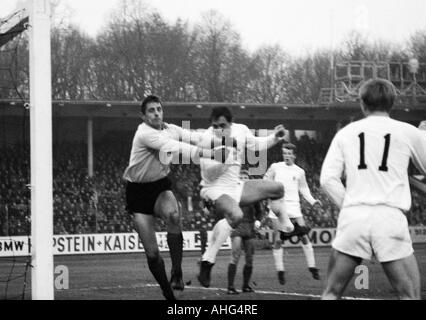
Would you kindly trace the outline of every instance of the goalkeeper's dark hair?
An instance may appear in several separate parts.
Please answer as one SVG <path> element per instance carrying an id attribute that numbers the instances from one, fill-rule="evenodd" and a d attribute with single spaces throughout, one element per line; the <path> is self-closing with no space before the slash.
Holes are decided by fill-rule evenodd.
<path id="1" fill-rule="evenodd" d="M 147 104 L 153 102 L 160 103 L 161 106 L 162 104 L 160 97 L 159 97 L 155 95 L 148 95 L 142 102 L 141 106 L 141 110 L 142 114 L 145 114 L 146 110 Z"/>
<path id="2" fill-rule="evenodd" d="M 233 121 L 233 117 L 231 112 L 229 108 L 225 106 L 220 106 L 218 107 L 214 107 L 211 112 L 210 119 L 210 121 L 215 121 L 221 117 L 221 116 L 225 117 L 225 118 L 228 122 L 232 122 Z"/>

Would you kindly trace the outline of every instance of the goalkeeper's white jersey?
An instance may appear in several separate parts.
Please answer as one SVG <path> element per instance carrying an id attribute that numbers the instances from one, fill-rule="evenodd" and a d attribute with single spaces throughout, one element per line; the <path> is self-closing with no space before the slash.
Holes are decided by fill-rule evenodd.
<path id="1" fill-rule="evenodd" d="M 345 207 L 360 205 L 385 205 L 398 208 L 404 211 L 409 210 L 411 203 L 411 199 L 408 174 L 407 170 L 411 158 L 421 173 L 426 174 L 426 133 L 411 125 L 403 122 L 397 121 L 385 116 L 372 115 L 364 119 L 351 123 L 337 133 L 331 144 L 323 164 L 320 178 L 323 189 L 338 206 Z M 342 183 L 341 178 L 343 174 L 346 180 L 346 188 Z"/>
<path id="2" fill-rule="evenodd" d="M 307 201 L 312 205 L 313 205 L 316 201 L 311 194 L 306 180 L 305 171 L 300 167 L 295 164 L 290 166 L 283 162 L 280 162 L 272 164 L 264 176 L 264 179 L 276 181 L 282 183 L 284 187 L 284 201 L 290 203 L 300 203 L 299 191 Z"/>

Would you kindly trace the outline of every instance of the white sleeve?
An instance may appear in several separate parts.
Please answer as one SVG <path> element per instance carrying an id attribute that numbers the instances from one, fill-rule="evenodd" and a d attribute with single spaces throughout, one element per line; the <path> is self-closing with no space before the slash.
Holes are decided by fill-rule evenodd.
<path id="1" fill-rule="evenodd" d="M 412 158 L 414 164 L 421 173 L 425 176 L 426 176 L 426 131 L 424 130 L 420 130 L 416 128 L 415 133 L 411 136 Z"/>
<path id="2" fill-rule="evenodd" d="M 333 140 L 330 146 L 322 166 L 320 178 L 320 182 L 321 186 L 324 191 L 333 202 L 340 208 L 342 207 L 345 195 L 345 188 L 341 180 L 341 178 L 344 168 L 344 163 L 343 152 L 339 144 L 338 139 L 338 135 L 336 135 Z"/>
<path id="3" fill-rule="evenodd" d="M 256 151 L 261 151 L 269 149 L 271 147 L 276 144 L 276 138 L 274 134 L 272 134 L 266 137 L 257 137 L 253 135 L 253 134 L 248 127 L 246 127 L 245 134 L 246 141 L 246 145 L 249 150 Z"/>
<path id="4" fill-rule="evenodd" d="M 317 200 L 314 198 L 313 197 L 311 193 L 308 185 L 306 179 L 305 172 L 303 171 L 300 178 L 299 183 L 299 190 L 303 197 L 312 205 L 314 205 Z"/>
<path id="5" fill-rule="evenodd" d="M 274 181 L 275 177 L 275 164 L 272 164 L 268 169 L 263 178 L 263 179 L 267 180 L 271 180 Z"/>

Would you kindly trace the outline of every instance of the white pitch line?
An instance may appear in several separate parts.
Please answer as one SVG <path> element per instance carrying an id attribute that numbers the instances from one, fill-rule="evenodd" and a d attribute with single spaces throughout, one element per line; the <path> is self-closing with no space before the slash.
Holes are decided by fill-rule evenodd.
<path id="1" fill-rule="evenodd" d="M 104 287 L 88 287 L 86 288 L 68 289 L 74 291 L 82 291 L 103 290 L 126 289 L 134 289 L 148 287 L 159 287 L 159 284 L 153 284 L 147 283 L 149 284 L 137 284 L 129 286 L 122 286 L 120 285 L 116 286 Z M 316 298 L 321 298 L 321 295 L 311 294 L 297 293 L 289 292 L 271 291 L 259 290 L 255 290 L 255 293 L 276 295 L 291 296 L 303 297 Z M 228 290 L 224 288 L 210 287 L 209 288 L 194 286 L 187 286 L 186 284 L 185 289 L 199 290 L 214 291 L 222 291 L 226 292 Z M 367 298 L 349 297 L 342 297 L 342 299 L 347 300 L 383 300 L 381 299 Z"/>
<path id="2" fill-rule="evenodd" d="M 303 297 L 321 298 L 321 295 L 311 294 L 295 293 L 287 292 L 273 291 L 255 290 L 255 293 L 265 294 L 278 295 L 296 296 Z M 221 291 L 227 291 L 227 289 L 223 288 L 219 288 L 211 287 L 207 288 L 203 287 L 185 286 L 185 289 L 193 289 L 197 290 L 202 289 L 202 290 Z M 342 297 L 342 299 L 349 300 L 382 300 L 380 299 L 366 298 L 348 297 Z M 157 284 L 147 284 L 146 287 L 159 287 L 159 285 Z"/>

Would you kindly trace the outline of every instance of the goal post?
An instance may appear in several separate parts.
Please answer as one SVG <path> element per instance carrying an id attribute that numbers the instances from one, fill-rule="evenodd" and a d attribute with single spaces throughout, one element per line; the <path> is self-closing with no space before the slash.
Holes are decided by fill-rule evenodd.
<path id="1" fill-rule="evenodd" d="M 50 27 L 51 21 L 50 0 L 28 0 L 29 22 L 29 59 L 30 81 L 30 117 L 31 165 L 31 228 L 32 294 L 32 300 L 54 300 L 54 290 L 53 239 L 53 192 L 52 147 L 52 112 L 51 89 L 51 60 Z"/>

